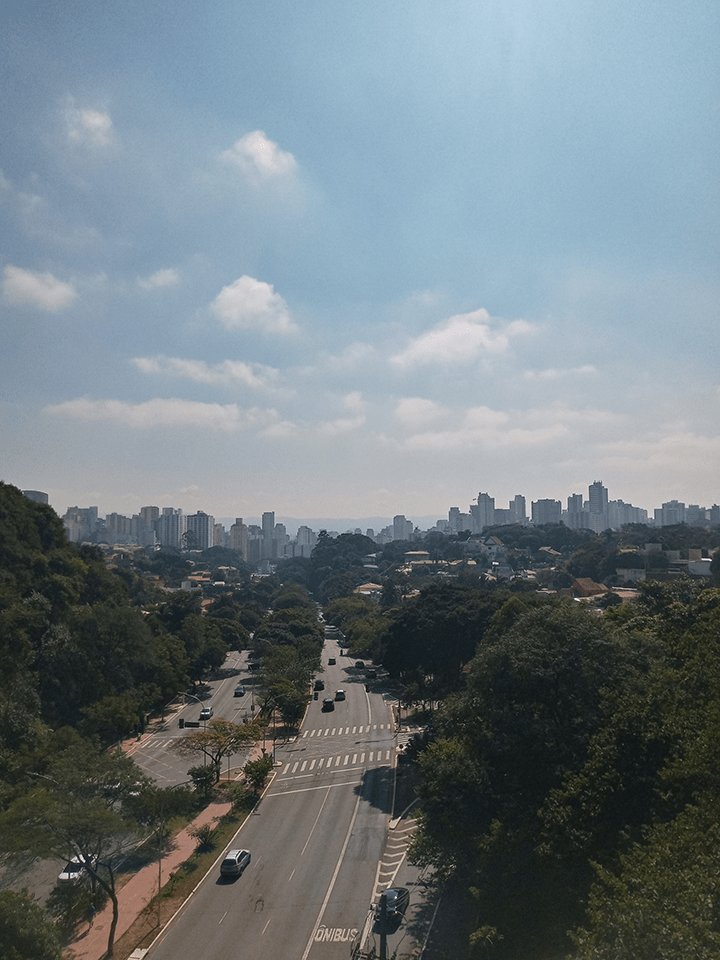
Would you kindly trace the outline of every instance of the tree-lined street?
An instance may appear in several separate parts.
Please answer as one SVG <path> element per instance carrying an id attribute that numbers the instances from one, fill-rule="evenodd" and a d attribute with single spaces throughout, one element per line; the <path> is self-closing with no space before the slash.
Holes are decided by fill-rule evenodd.
<path id="1" fill-rule="evenodd" d="M 366 692 L 364 678 L 333 645 L 327 644 L 323 655 L 325 696 L 332 696 L 342 687 L 347 699 L 336 702 L 334 711 L 322 711 L 322 697 L 311 702 L 301 731 L 295 742 L 277 745 L 274 781 L 232 845 L 249 848 L 253 860 L 242 876 L 231 883 L 220 879 L 219 872 L 209 875 L 180 915 L 151 950 L 152 960 L 169 960 L 180 955 L 201 955 L 208 960 L 241 954 L 245 960 L 275 960 L 279 957 L 318 958 L 348 955 L 350 944 L 358 942 L 368 921 L 390 813 L 394 736 L 388 705 L 381 694 Z M 331 655 L 339 662 L 328 666 Z"/>

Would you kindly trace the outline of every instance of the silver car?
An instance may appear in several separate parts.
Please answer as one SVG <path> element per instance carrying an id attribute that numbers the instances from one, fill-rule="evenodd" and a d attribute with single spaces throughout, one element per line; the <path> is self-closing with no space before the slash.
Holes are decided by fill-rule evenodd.
<path id="1" fill-rule="evenodd" d="M 221 876 L 236 877 L 242 873 L 251 860 L 251 855 L 249 851 L 242 849 L 234 849 L 229 851 L 221 864 L 220 869 Z"/>

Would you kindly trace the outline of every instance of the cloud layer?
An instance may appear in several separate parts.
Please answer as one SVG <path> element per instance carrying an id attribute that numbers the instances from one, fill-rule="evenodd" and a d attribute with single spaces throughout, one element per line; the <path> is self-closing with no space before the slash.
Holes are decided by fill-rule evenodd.
<path id="1" fill-rule="evenodd" d="M 43 311 L 55 313 L 68 307 L 75 301 L 77 294 L 72 285 L 59 280 L 50 273 L 41 273 L 9 265 L 4 268 L 4 276 L 2 286 L 3 295 L 7 302 L 16 305 L 29 305 L 37 307 Z"/>

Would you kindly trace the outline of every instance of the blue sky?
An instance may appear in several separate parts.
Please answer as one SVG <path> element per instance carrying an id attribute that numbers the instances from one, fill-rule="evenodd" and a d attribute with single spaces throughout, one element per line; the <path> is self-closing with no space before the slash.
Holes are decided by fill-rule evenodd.
<path id="1" fill-rule="evenodd" d="M 265 509 L 292 516 L 438 515 L 487 491 L 501 507 L 516 494 L 563 499 L 601 478 L 614 497 L 651 509 L 672 498 L 708 506 L 720 500 L 719 258 L 720 9 L 716 2 L 547 0 L 369 2 L 353 6 L 317 0 L 227 0 L 100 3 L 95 0 L 10 0 L 0 8 L 0 338 L 0 440 L 4 481 L 47 492 L 59 513 L 74 504 L 131 514 L 146 504 L 206 510 L 218 516 L 256 516 Z"/>

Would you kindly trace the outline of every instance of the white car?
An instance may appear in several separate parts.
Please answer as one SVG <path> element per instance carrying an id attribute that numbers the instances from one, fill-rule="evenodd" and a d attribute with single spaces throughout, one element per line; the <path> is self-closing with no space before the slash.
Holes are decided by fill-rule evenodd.
<path id="1" fill-rule="evenodd" d="M 74 883 L 81 879 L 85 870 L 85 863 L 79 856 L 74 856 L 66 865 L 58 877 L 58 882 L 67 882 Z"/>
<path id="2" fill-rule="evenodd" d="M 201 709 L 199 717 L 199 721 L 206 721 L 213 717 L 213 708 L 210 706 L 206 706 Z"/>

